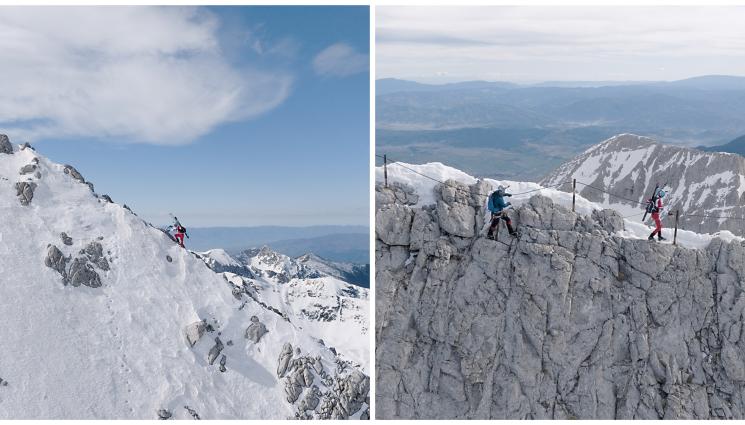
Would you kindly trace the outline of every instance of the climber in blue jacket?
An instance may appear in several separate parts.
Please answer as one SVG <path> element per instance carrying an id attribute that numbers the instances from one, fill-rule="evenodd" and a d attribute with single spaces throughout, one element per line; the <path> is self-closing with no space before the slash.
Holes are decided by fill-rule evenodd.
<path id="1" fill-rule="evenodd" d="M 512 195 L 506 192 L 506 188 L 501 185 L 489 196 L 488 204 L 488 208 L 491 212 L 491 224 L 486 238 L 493 238 L 493 233 L 497 228 L 500 219 L 505 221 L 508 230 L 510 235 L 515 236 L 516 233 L 512 226 L 511 220 L 507 215 L 505 210 L 512 204 L 509 202 L 505 202 L 504 197 L 511 197 Z"/>

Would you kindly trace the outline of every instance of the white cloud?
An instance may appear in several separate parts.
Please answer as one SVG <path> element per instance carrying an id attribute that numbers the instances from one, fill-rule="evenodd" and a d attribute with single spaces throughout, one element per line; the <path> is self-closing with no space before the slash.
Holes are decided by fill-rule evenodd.
<path id="1" fill-rule="evenodd" d="M 367 71 L 369 66 L 369 55 L 359 53 L 346 43 L 336 43 L 322 50 L 313 60 L 313 67 L 316 73 L 323 76 L 334 76 L 343 77 Z"/>
<path id="2" fill-rule="evenodd" d="M 534 6 L 432 7 L 377 7 L 376 12 L 376 73 L 379 78 L 394 77 L 436 82 L 472 79 L 507 79 L 516 81 L 628 79 L 632 80 L 677 79 L 706 74 L 742 74 L 745 67 L 745 31 L 742 24 L 745 19 L 745 7 L 681 6 L 640 6 L 630 7 L 608 6 Z M 442 71 L 448 72 L 447 78 L 436 74 Z"/>
<path id="3" fill-rule="evenodd" d="M 275 71 L 252 69 L 239 69 L 231 66 L 222 54 L 217 35 L 219 24 L 215 16 L 203 9 L 194 8 L 152 7 L 2 7 L 0 11 L 0 131 L 6 132 L 16 139 L 36 139 L 46 137 L 114 137 L 125 141 L 164 144 L 184 144 L 208 133 L 216 126 L 224 122 L 249 118 L 277 107 L 290 93 L 292 77 Z"/>

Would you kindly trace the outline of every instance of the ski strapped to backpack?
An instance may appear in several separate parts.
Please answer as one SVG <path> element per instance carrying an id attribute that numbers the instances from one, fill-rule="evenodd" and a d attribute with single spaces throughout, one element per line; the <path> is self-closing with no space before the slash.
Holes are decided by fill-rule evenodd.
<path id="1" fill-rule="evenodd" d="M 656 201 L 659 199 L 659 193 L 661 189 L 659 182 L 655 187 L 655 188 L 651 197 L 647 201 L 645 208 L 645 212 L 641 222 L 645 221 L 647 214 L 651 214 L 657 211 Z M 666 183 L 661 187 L 663 188 L 668 184 Z"/>

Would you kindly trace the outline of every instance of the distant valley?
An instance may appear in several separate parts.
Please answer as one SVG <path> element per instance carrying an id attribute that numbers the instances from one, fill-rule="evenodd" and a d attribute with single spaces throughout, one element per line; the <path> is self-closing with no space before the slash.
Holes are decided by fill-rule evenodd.
<path id="1" fill-rule="evenodd" d="M 663 142 L 690 147 L 724 145 L 745 133 L 745 78 L 725 76 L 706 76 L 672 82 L 550 82 L 532 85 L 477 81 L 440 85 L 431 85 L 392 79 L 378 80 L 376 86 L 376 151 L 393 159 L 411 163 L 444 162 L 474 175 L 493 178 L 537 181 L 560 164 L 591 146 L 616 134 L 629 132 L 649 136 Z"/>

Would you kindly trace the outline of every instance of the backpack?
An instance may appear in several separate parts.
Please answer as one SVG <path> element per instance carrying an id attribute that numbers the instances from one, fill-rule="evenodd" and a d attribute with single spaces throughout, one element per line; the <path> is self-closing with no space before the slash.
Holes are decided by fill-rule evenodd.
<path id="1" fill-rule="evenodd" d="M 177 231 L 180 233 L 186 233 L 186 228 L 180 225 L 177 226 Z"/>
<path id="2" fill-rule="evenodd" d="M 500 197 L 500 193 L 499 191 L 495 191 L 491 194 L 490 199 L 491 203 L 493 207 L 498 208 L 499 208 L 498 198 Z"/>
<path id="3" fill-rule="evenodd" d="M 650 198 L 647 203 L 646 208 L 646 213 L 653 213 L 658 211 L 658 209 L 656 205 L 655 204 L 656 199 L 654 198 Z"/>

